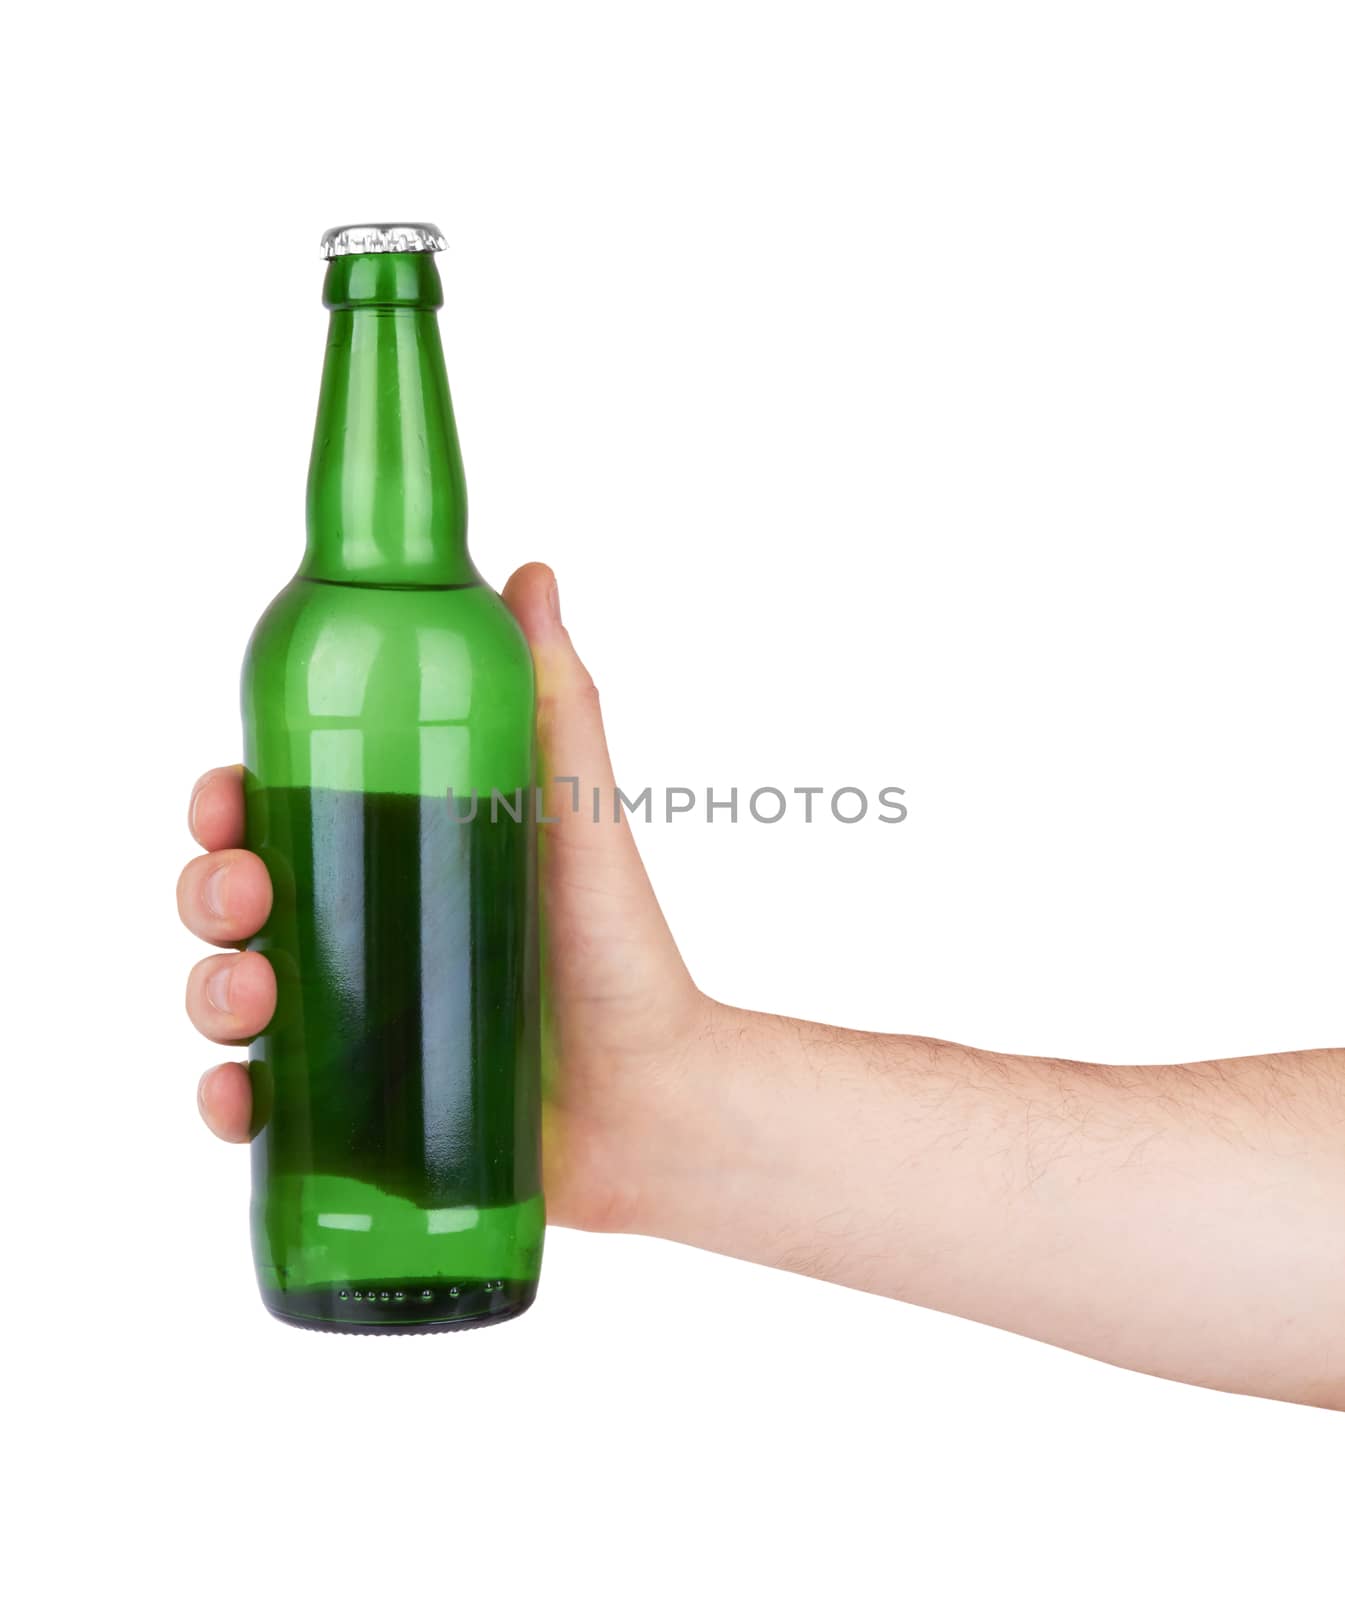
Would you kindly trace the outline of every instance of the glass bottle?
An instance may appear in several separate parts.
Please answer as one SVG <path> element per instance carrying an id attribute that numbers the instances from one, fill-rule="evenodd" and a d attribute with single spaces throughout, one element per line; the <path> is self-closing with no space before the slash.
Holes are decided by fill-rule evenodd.
<path id="1" fill-rule="evenodd" d="M 357 1332 L 430 1331 L 502 1320 L 524 1311 L 535 1295 L 542 1245 L 533 677 L 528 646 L 502 599 L 482 581 L 467 552 L 465 483 L 437 322 L 443 295 L 433 254 L 444 242 L 428 224 L 380 224 L 332 230 L 323 238 L 329 330 L 308 484 L 308 543 L 301 566 L 255 627 L 242 673 L 247 843 L 268 865 L 275 898 L 268 922 L 251 945 L 273 963 L 278 999 L 274 1023 L 253 1044 L 252 1236 L 262 1299 L 275 1316 L 310 1327 Z"/>

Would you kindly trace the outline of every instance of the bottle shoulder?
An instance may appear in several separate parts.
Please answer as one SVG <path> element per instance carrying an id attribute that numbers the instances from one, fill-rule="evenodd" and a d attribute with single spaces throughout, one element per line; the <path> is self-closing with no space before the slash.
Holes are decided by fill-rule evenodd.
<path id="1" fill-rule="evenodd" d="M 394 719 L 400 722 L 463 721 L 532 701 L 532 660 L 520 628 L 499 595 L 485 584 L 443 589 L 371 587 L 296 577 L 272 601 L 254 628 L 244 657 L 243 706 L 247 715 L 283 714 L 288 721 Z"/>
<path id="2" fill-rule="evenodd" d="M 396 643 L 418 633 L 458 639 L 470 650 L 489 650 L 504 665 L 510 657 L 526 662 L 530 656 L 519 625 L 499 595 L 485 583 L 437 588 L 354 585 L 298 576 L 276 595 L 255 625 L 247 647 L 248 662 L 260 666 L 278 652 L 286 655 L 345 644 L 367 647 L 375 639 Z"/>

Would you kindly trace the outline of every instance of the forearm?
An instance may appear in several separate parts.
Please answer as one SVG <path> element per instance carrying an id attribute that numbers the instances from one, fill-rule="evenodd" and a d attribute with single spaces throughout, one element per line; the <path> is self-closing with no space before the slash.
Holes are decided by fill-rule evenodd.
<path id="1" fill-rule="evenodd" d="M 993 1054 L 932 1040 L 875 1035 L 716 1007 L 679 1081 L 665 1134 L 641 1180 L 636 1229 L 981 1320 L 1134 1368 L 1219 1387 L 1345 1407 L 1345 1050 L 1168 1067 L 1109 1067 Z"/>

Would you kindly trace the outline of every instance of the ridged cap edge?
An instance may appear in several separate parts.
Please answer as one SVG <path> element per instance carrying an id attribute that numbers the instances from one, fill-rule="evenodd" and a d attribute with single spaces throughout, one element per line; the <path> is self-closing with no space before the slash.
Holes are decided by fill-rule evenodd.
<path id="1" fill-rule="evenodd" d="M 446 249 L 446 240 L 436 225 L 425 223 L 367 223 L 330 228 L 323 234 L 321 242 L 322 255 L 326 259 L 353 254 L 402 252 L 436 252 Z"/>

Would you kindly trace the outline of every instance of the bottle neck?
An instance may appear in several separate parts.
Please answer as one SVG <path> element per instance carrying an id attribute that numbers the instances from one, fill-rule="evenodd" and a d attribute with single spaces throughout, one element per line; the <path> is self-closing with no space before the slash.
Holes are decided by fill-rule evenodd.
<path id="1" fill-rule="evenodd" d="M 434 259 L 427 252 L 338 256 L 329 265 L 323 297 L 331 315 L 308 483 L 307 510 L 308 544 L 299 576 L 344 583 L 414 587 L 458 586 L 480 582 L 467 553 L 465 482 L 436 315 L 443 298 Z"/>

